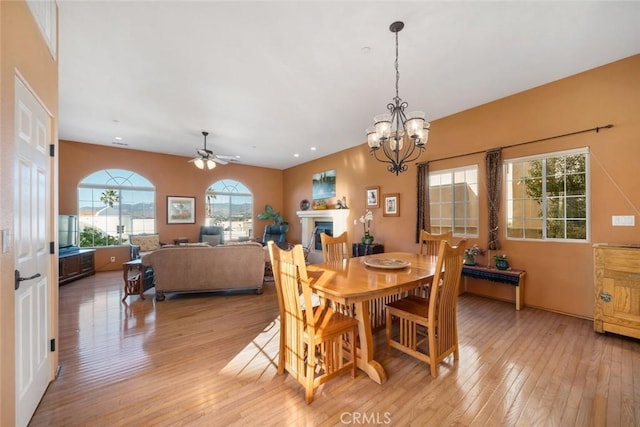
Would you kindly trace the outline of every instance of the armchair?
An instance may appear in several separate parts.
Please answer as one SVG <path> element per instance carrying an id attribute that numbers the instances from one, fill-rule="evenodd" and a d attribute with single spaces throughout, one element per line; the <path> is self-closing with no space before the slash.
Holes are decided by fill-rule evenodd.
<path id="1" fill-rule="evenodd" d="M 271 224 L 266 226 L 264 231 L 262 243 L 264 247 L 267 245 L 268 241 L 273 240 L 278 247 L 282 249 L 288 249 L 288 245 L 286 241 L 286 233 L 287 227 L 280 225 L 275 224 Z"/>
<path id="2" fill-rule="evenodd" d="M 208 243 L 213 246 L 224 243 L 224 228 L 221 226 L 201 226 L 199 234 L 199 242 L 204 242 Z"/>

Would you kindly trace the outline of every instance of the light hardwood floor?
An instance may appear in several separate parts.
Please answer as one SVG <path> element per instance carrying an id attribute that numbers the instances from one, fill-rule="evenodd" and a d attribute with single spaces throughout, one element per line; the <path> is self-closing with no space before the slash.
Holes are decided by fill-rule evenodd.
<path id="1" fill-rule="evenodd" d="M 71 426 L 99 425 L 112 426 L 172 425 L 220 426 L 289 425 L 382 425 L 405 426 L 477 425 L 640 426 L 640 341 L 612 335 L 595 334 L 590 321 L 530 308 L 516 312 L 512 304 L 464 294 L 459 298 L 459 325 L 460 361 L 453 366 L 451 358 L 441 365 L 436 380 L 430 376 L 428 366 L 396 351 L 385 354 L 384 331 L 376 335 L 376 357 L 389 373 L 389 381 L 379 386 L 360 371 L 354 380 L 347 374 L 320 387 L 311 406 L 304 403 L 303 388 L 288 375 L 276 375 L 279 327 L 276 295 L 272 284 L 266 284 L 264 295 L 169 295 L 164 302 L 154 302 L 152 289 L 144 301 L 133 295 L 122 304 L 122 273 L 108 271 L 60 287 L 60 375 L 48 389 L 30 425 Z"/>

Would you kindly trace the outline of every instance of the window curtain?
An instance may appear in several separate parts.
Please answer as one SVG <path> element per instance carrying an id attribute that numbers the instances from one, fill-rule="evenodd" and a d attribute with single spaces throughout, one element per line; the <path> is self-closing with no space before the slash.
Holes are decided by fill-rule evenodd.
<path id="1" fill-rule="evenodd" d="M 487 188 L 489 216 L 488 250 L 499 250 L 501 246 L 499 241 L 498 218 L 499 209 L 501 194 L 502 170 L 502 159 L 501 148 L 486 151 L 486 157 Z"/>
<path id="2" fill-rule="evenodd" d="M 429 197 L 428 162 L 418 164 L 417 171 L 417 218 L 415 242 L 419 244 L 420 234 L 421 230 L 431 231 L 430 226 L 430 204 Z"/>

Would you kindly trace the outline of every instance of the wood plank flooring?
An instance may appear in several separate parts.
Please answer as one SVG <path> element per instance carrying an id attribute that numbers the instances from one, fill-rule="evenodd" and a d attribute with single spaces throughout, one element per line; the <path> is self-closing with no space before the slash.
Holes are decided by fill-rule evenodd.
<path id="1" fill-rule="evenodd" d="M 430 378 L 428 366 L 396 351 L 386 354 L 383 331 L 376 335 L 376 357 L 388 371 L 389 381 L 379 386 L 360 371 L 354 380 L 347 374 L 317 388 L 314 403 L 306 406 L 302 387 L 286 374 L 279 376 L 276 371 L 279 326 L 276 294 L 272 282 L 266 285 L 264 294 L 225 294 L 169 295 L 164 302 L 153 301 L 153 289 L 147 292 L 145 301 L 134 295 L 122 304 L 122 273 L 108 271 L 60 287 L 60 375 L 48 389 L 31 422 L 30 426 L 181 426 L 286 426 L 379 425 L 406 426 L 477 425 L 640 426 L 640 341 L 617 336 L 595 334 L 589 321 L 526 307 L 517 313 L 512 304 L 464 294 L 459 299 L 460 360 L 455 365 L 450 357 L 440 366 L 438 379 Z"/>

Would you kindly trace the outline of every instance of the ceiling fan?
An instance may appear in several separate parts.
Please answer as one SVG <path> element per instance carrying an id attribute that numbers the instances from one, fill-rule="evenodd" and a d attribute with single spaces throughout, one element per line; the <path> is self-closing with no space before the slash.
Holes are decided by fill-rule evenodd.
<path id="1" fill-rule="evenodd" d="M 204 138 L 204 148 L 196 150 L 197 155 L 192 159 L 188 162 L 193 162 L 197 168 L 201 169 L 205 169 L 205 168 L 210 170 L 215 168 L 217 163 L 224 165 L 229 163 L 227 160 L 223 159 L 219 156 L 215 155 L 211 150 L 207 149 L 206 140 L 209 133 L 206 131 L 202 131 Z"/>

